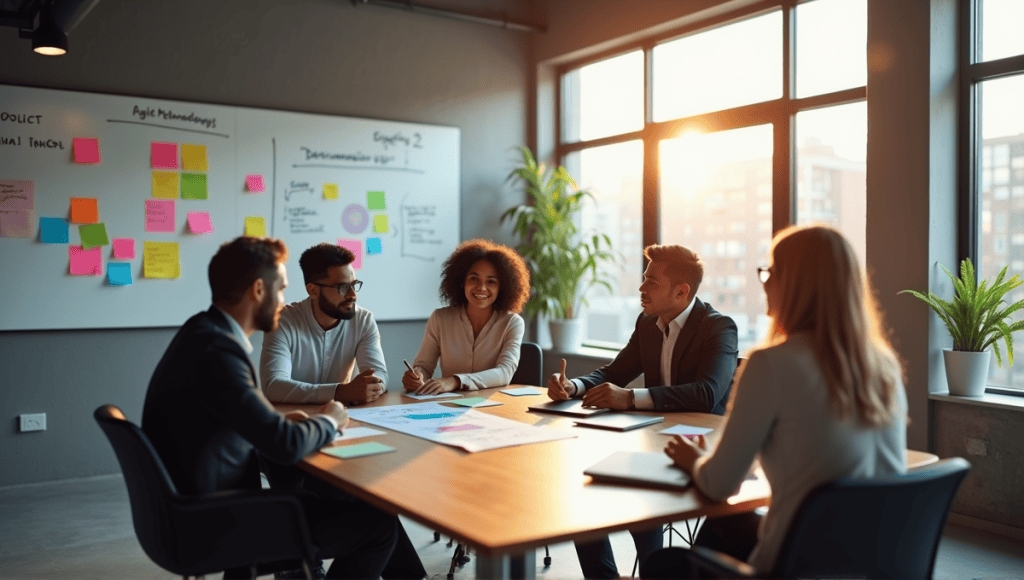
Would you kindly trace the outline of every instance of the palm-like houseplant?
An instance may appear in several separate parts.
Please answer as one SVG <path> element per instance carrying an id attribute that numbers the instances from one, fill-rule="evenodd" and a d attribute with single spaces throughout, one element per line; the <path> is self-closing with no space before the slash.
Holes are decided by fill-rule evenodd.
<path id="1" fill-rule="evenodd" d="M 531 202 L 508 209 L 501 217 L 501 221 L 512 220 L 514 233 L 522 240 L 516 248 L 530 268 L 532 293 L 523 313 L 529 317 L 545 316 L 558 328 L 561 320 L 574 320 L 581 304 L 587 305 L 585 293 L 595 285 L 605 286 L 611 292 L 610 277 L 601 267 L 603 263 L 615 261 L 609 237 L 603 234 L 581 232 L 577 223 L 583 200 L 593 194 L 578 189 L 575 182 L 563 166 L 547 170 L 543 163 L 538 163 L 528 147 L 519 147 L 523 165 L 510 172 L 508 180 L 523 183 Z M 578 344 L 578 330 L 571 330 L 566 342 L 554 346 L 567 351 Z"/>
<path id="2" fill-rule="evenodd" d="M 1011 321 L 1010 316 L 1024 307 L 1024 299 L 1008 304 L 1003 298 L 1008 292 L 1024 283 L 1018 274 L 1006 279 L 1007 267 L 1003 268 L 991 283 L 987 280 L 976 281 L 975 270 L 969 258 L 962 260 L 960 267 L 960 278 L 955 277 L 947 268 L 943 269 L 954 285 L 955 291 L 952 302 L 944 300 L 931 291 L 926 294 L 912 290 L 905 290 L 900 293 L 908 293 L 925 302 L 940 318 L 946 326 L 954 342 L 952 351 L 946 350 L 944 355 L 951 394 L 978 396 L 983 393 L 988 372 L 990 346 L 995 354 L 998 365 L 1002 365 L 1000 342 L 1004 343 L 1009 364 L 1013 365 L 1013 333 L 1024 329 L 1024 320 Z M 974 363 L 968 363 L 963 359 L 972 359 Z"/>

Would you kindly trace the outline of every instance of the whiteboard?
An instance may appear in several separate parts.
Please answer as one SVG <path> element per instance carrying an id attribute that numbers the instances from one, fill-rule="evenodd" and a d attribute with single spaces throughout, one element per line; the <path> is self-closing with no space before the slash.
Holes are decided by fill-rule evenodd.
<path id="1" fill-rule="evenodd" d="M 206 267 L 220 244 L 244 234 L 247 217 L 263 218 L 267 235 L 283 239 L 289 248 L 287 302 L 307 297 L 297 259 L 303 250 L 319 242 L 340 243 L 359 251 L 356 277 L 365 282 L 358 301 L 382 321 L 424 319 L 440 305 L 437 292 L 441 264 L 460 241 L 459 128 L 250 108 L 0 85 L 0 192 L 30 181 L 33 195 L 0 197 L 0 330 L 176 326 L 211 303 Z M 66 243 L 43 242 L 39 218 L 71 219 L 71 198 L 95 198 L 110 244 L 100 246 L 101 262 L 97 275 L 72 275 L 69 249 L 82 243 L 79 223 L 69 223 Z M 171 232 L 147 231 L 146 200 L 154 200 L 154 172 L 178 173 L 178 197 L 174 199 L 174 226 Z M 146 242 L 177 242 L 180 264 L 178 278 L 147 278 L 142 250 Z M 178 168 L 154 168 L 153 142 L 177 145 Z M 76 162 L 75 138 L 98 140 L 100 163 Z M 183 168 L 184 145 L 205 147 L 207 171 Z M 180 183 L 205 174 L 207 199 L 181 198 Z M 112 285 L 106 275 L 111 264 L 130 264 L 131 285 Z M 193 212 L 207 213 L 213 233 L 193 233 L 186 219 Z M 135 258 L 114 258 L 113 238 L 135 239 Z M 264 191 L 250 191 L 249 175 L 263 176 Z"/>

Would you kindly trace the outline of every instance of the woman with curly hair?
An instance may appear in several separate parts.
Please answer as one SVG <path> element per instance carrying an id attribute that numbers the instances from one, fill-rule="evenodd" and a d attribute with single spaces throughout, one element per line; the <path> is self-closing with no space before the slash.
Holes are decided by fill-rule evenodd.
<path id="1" fill-rule="evenodd" d="M 424 337 L 413 367 L 403 375 L 403 387 L 418 394 L 435 394 L 459 390 L 472 390 L 508 385 L 517 367 L 525 323 L 519 315 L 530 294 L 529 274 L 524 261 L 513 249 L 480 238 L 461 243 L 443 264 L 440 297 L 448 306 L 435 310 L 428 320 Z M 431 378 L 439 357 L 441 365 L 441 378 Z"/>

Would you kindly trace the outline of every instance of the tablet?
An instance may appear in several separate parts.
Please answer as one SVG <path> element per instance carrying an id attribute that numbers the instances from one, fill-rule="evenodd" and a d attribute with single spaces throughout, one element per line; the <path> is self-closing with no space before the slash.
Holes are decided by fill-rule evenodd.
<path id="1" fill-rule="evenodd" d="M 576 425 L 606 429 L 618 431 L 626 431 L 635 429 L 662 422 L 665 417 L 655 416 L 639 415 L 624 413 L 609 413 L 598 416 L 575 421 Z"/>
<path id="2" fill-rule="evenodd" d="M 601 408 L 583 407 L 581 399 L 570 399 L 565 401 L 551 401 L 541 404 L 527 407 L 531 411 L 557 414 L 575 417 L 589 417 L 610 412 L 610 409 Z"/>
<path id="3" fill-rule="evenodd" d="M 671 462 L 673 461 L 662 452 L 637 452 L 619 451 L 586 469 L 583 474 L 590 476 L 596 481 L 668 488 L 680 490 L 686 488 L 691 482 L 690 476 Z"/>

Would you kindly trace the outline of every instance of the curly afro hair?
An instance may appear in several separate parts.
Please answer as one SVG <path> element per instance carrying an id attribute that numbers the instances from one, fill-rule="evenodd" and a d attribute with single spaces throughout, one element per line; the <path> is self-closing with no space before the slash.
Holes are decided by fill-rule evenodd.
<path id="1" fill-rule="evenodd" d="M 439 294 L 442 301 L 450 306 L 465 306 L 468 302 L 464 290 L 466 277 L 471 266 L 482 259 L 488 261 L 496 270 L 500 286 L 498 296 L 493 306 L 496 311 L 520 313 L 530 295 L 530 275 L 525 263 L 521 256 L 511 248 L 481 239 L 472 239 L 460 244 L 443 264 Z"/>

